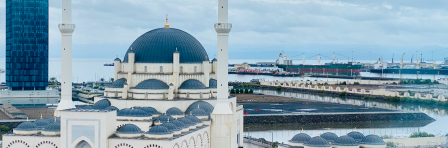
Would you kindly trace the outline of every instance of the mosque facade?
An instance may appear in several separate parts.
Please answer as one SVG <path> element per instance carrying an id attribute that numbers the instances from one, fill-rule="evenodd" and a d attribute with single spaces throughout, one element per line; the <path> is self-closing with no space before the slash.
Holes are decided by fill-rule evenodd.
<path id="1" fill-rule="evenodd" d="M 80 108 L 74 108 L 70 98 L 62 97 L 54 117 L 46 119 L 39 119 L 33 122 L 23 122 L 11 133 L 3 135 L 3 148 L 137 148 L 235 148 L 243 146 L 243 105 L 236 105 L 236 97 L 229 95 L 228 90 L 227 70 L 228 48 L 228 36 L 232 26 L 227 20 L 228 0 L 219 0 L 218 21 L 214 26 L 217 32 L 218 42 L 217 48 L 219 61 L 215 58 L 211 60 L 206 51 L 199 41 L 191 35 L 184 31 L 170 27 L 167 21 L 164 27 L 151 30 L 138 37 L 130 46 L 122 59 L 117 57 L 114 61 L 114 82 L 106 88 L 102 96 L 94 98 L 94 105 L 90 105 Z M 64 26 L 72 25 L 70 34 L 61 31 L 63 40 L 63 50 L 70 49 L 62 54 L 66 54 L 70 59 L 61 64 L 68 63 L 66 67 L 71 67 L 71 36 L 75 25 L 64 17 L 71 16 L 71 6 L 70 0 L 63 0 L 63 21 L 70 22 Z M 68 96 L 71 91 L 70 87 L 62 87 L 63 96 Z M 68 78 L 62 82 L 70 84 L 72 80 Z"/>

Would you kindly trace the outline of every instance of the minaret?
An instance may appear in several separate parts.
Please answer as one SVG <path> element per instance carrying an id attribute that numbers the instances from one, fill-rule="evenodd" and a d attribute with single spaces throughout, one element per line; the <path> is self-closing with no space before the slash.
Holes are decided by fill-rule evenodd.
<path id="1" fill-rule="evenodd" d="M 211 115 L 212 119 L 211 130 L 211 145 L 215 148 L 232 148 L 237 147 L 236 141 L 236 129 L 235 125 L 236 121 L 234 121 L 235 117 L 233 111 L 234 105 L 230 103 L 229 99 L 228 86 L 228 37 L 232 27 L 232 24 L 228 23 L 228 0 L 219 0 L 218 5 L 218 23 L 214 24 L 215 29 L 217 33 L 217 53 L 218 57 L 217 66 L 217 103 Z"/>
<path id="2" fill-rule="evenodd" d="M 61 33 L 61 70 L 61 99 L 56 110 L 56 116 L 59 116 L 58 111 L 72 108 L 76 108 L 75 107 L 72 101 L 72 34 L 75 29 L 75 24 L 72 24 L 71 19 L 71 0 L 62 0 L 62 24 L 59 24 L 58 26 Z"/>

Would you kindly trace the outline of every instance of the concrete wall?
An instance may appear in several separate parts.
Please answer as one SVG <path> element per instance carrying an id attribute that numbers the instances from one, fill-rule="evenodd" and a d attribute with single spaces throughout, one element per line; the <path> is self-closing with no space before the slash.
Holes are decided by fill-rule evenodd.
<path id="1" fill-rule="evenodd" d="M 403 146 L 402 144 L 407 147 L 422 146 L 426 146 L 430 145 L 433 146 L 437 144 L 439 145 L 442 144 L 444 145 L 447 141 L 447 137 L 445 136 L 441 137 L 430 137 L 412 138 L 408 138 L 390 139 L 382 139 L 386 142 L 393 142 L 396 144 L 400 144 L 399 148 L 400 147 Z"/>

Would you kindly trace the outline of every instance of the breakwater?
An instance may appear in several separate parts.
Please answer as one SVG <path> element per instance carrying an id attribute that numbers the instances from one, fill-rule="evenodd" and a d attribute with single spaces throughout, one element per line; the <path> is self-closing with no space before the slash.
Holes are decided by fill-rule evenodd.
<path id="1" fill-rule="evenodd" d="M 373 112 L 369 113 L 323 113 L 301 114 L 270 114 L 262 115 L 264 114 L 252 115 L 244 115 L 244 124 L 264 124 L 287 123 L 306 124 L 310 124 L 326 122 L 355 122 L 378 121 L 435 121 L 434 119 L 423 113 L 415 112 L 382 112 L 378 113 Z"/>

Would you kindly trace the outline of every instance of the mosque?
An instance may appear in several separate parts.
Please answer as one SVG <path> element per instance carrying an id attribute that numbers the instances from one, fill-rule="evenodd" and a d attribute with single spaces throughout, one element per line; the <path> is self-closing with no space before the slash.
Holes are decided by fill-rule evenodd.
<path id="1" fill-rule="evenodd" d="M 63 23 L 59 25 L 62 36 L 62 75 L 61 100 L 55 112 L 55 116 L 48 119 L 39 119 L 33 122 L 23 122 L 11 133 L 3 135 L 3 148 L 147 148 L 234 148 L 243 147 L 243 105 L 236 105 L 236 97 L 229 95 L 228 90 L 227 68 L 228 58 L 228 35 L 233 25 L 228 22 L 228 0 L 219 0 L 218 7 L 218 23 L 214 24 L 218 39 L 217 48 L 217 58 L 210 60 L 206 51 L 199 41 L 187 32 L 170 27 L 167 21 L 164 27 L 151 30 L 138 37 L 128 48 L 123 59 L 117 57 L 114 61 L 114 82 L 106 88 L 102 96 L 94 98 L 94 104 L 80 108 L 76 108 L 71 100 L 71 36 L 75 28 L 71 21 L 71 0 L 63 0 Z"/>

